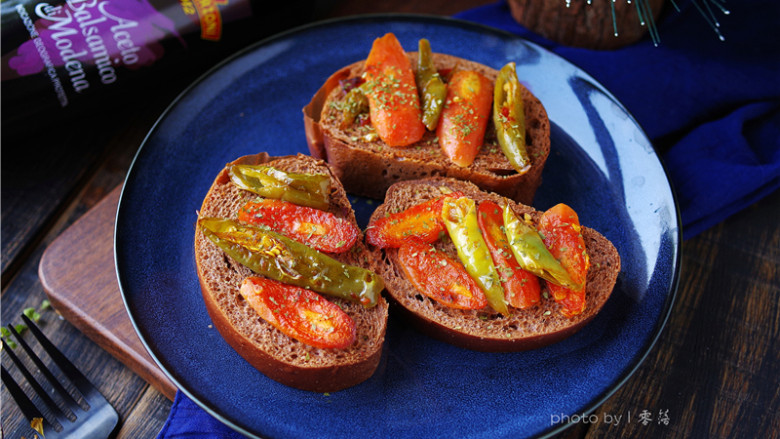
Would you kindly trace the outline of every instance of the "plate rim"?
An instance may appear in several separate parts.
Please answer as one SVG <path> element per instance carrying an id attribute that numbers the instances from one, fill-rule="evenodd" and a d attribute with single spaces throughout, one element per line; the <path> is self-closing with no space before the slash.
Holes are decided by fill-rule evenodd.
<path id="1" fill-rule="evenodd" d="M 518 40 L 534 48 L 559 58 L 572 66 L 621 108 L 646 139 L 652 143 L 642 127 L 627 108 L 607 89 L 587 72 L 560 55 L 534 42 L 508 31 L 487 25 L 455 17 L 416 13 L 371 13 L 332 18 L 300 25 L 259 40 L 231 54 L 198 76 L 169 103 L 151 126 L 141 142 L 131 162 L 121 188 L 115 218 L 113 240 L 114 267 L 123 304 L 133 327 L 143 346 L 152 359 L 176 388 L 202 409 L 228 427 L 249 437 L 258 438 L 264 437 L 235 423 L 200 399 L 189 389 L 182 385 L 173 372 L 168 370 L 150 347 L 130 309 L 130 305 L 123 284 L 117 247 L 119 223 L 128 182 L 144 149 L 166 118 L 189 93 L 209 77 L 236 60 L 262 47 L 295 34 L 316 28 L 323 28 L 364 21 L 414 21 L 418 22 L 435 21 L 445 24 L 466 27 L 501 35 L 505 38 Z M 678 226 L 674 231 L 675 244 L 669 287 L 661 310 L 648 337 L 629 367 L 600 394 L 592 398 L 582 410 L 583 414 L 590 415 L 626 384 L 643 364 L 658 342 L 669 319 L 678 295 L 682 261 L 682 224 L 678 197 L 666 166 L 661 156 L 653 148 L 653 156 L 657 158 L 667 182 L 674 208 L 674 218 Z M 543 430 L 537 437 L 550 438 L 572 427 L 575 423 L 569 422 L 555 425 Z"/>

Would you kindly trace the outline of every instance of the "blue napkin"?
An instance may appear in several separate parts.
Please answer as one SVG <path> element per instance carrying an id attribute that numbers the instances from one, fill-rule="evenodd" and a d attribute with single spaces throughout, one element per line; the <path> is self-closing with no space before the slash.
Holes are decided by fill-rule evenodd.
<path id="1" fill-rule="evenodd" d="M 158 439 L 241 439 L 245 437 L 225 425 L 210 415 L 180 391 L 178 391 L 165 424 L 158 435 Z"/>
<path id="2" fill-rule="evenodd" d="M 661 156 L 680 204 L 684 238 L 689 239 L 780 188 L 780 2 L 773 0 L 746 0 L 725 3 L 731 13 L 726 15 L 716 12 L 725 41 L 720 41 L 693 3 L 677 1 L 679 12 L 669 3 L 657 23 L 660 42 L 657 48 L 649 38 L 618 50 L 605 51 L 568 47 L 549 41 L 519 25 L 510 15 L 508 4 L 504 1 L 462 12 L 455 17 L 495 27 L 526 38 L 554 52 L 586 71 L 617 97 L 640 124 Z"/>
<path id="3" fill-rule="evenodd" d="M 780 3 L 776 0 L 744 0 L 728 4 L 732 14 L 721 18 L 724 41 L 720 41 L 691 3 L 678 1 L 680 12 L 668 7 L 658 23 L 661 44 L 656 48 L 649 38 L 619 50 L 599 51 L 562 46 L 547 40 L 522 27 L 512 19 L 505 1 L 462 12 L 455 17 L 500 28 L 535 42 L 565 58 L 590 74 L 616 96 L 637 120 L 654 144 L 666 167 L 680 203 L 684 237 L 690 238 L 755 202 L 780 187 Z M 195 438 L 228 439 L 244 437 L 213 418 L 179 391 L 176 396 L 168 419 L 157 439 Z"/>

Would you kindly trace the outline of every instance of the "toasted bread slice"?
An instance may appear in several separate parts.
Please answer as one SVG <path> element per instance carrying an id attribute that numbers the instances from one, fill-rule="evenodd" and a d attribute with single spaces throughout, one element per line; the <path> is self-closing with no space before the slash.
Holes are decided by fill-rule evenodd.
<path id="1" fill-rule="evenodd" d="M 330 301 L 337 303 L 355 321 L 358 339 L 347 349 L 322 349 L 306 345 L 284 334 L 262 319 L 255 310 L 248 305 L 239 292 L 239 286 L 246 277 L 255 274 L 249 269 L 229 257 L 196 227 L 194 247 L 197 271 L 206 308 L 215 326 L 227 342 L 253 366 L 269 377 L 279 382 L 296 388 L 318 392 L 335 391 L 355 385 L 369 378 L 377 368 L 381 355 L 388 317 L 388 303 L 381 297 L 375 307 L 367 308 L 359 304 L 329 297 Z M 268 165 L 287 172 L 331 175 L 330 212 L 355 224 L 355 216 L 345 192 L 325 162 L 303 155 L 273 158 L 265 154 L 241 157 L 235 163 Z M 233 185 L 225 167 L 216 177 L 202 204 L 198 217 L 234 218 L 241 206 L 255 195 Z M 370 268 L 374 256 L 361 240 L 350 251 L 332 256 L 345 263 Z"/>
<path id="2" fill-rule="evenodd" d="M 591 263 L 587 278 L 585 311 L 572 318 L 565 317 L 559 312 L 560 306 L 551 298 L 542 298 L 539 305 L 523 310 L 510 308 L 510 315 L 503 316 L 488 307 L 478 310 L 463 310 L 446 307 L 423 295 L 408 281 L 398 263 L 397 249 L 383 249 L 383 256 L 375 271 L 383 277 L 389 298 L 394 306 L 393 312 L 398 309 L 422 332 L 440 340 L 462 347 L 474 350 L 496 352 L 534 349 L 560 341 L 578 331 L 599 312 L 610 296 L 620 271 L 620 257 L 612 243 L 596 231 L 583 226 L 582 232 Z M 369 226 L 387 213 L 399 212 L 426 200 L 440 196 L 448 191 L 460 191 L 477 202 L 490 200 L 501 205 L 509 204 L 519 217 L 527 213 L 536 222 L 542 213 L 527 206 L 513 202 L 497 194 L 483 191 L 473 184 L 448 178 L 429 178 L 419 180 L 399 182 L 389 188 L 384 204 L 378 207 L 371 217 Z M 457 259 L 454 246 L 443 244 L 441 249 Z"/>
<path id="3" fill-rule="evenodd" d="M 522 88 L 526 130 L 526 143 L 531 162 L 531 169 L 523 174 L 518 174 L 504 155 L 496 139 L 492 120 L 488 125 L 484 143 L 474 162 L 466 168 L 453 164 L 442 152 L 434 132 L 427 132 L 421 141 L 409 147 L 399 148 L 389 147 L 377 137 L 366 136 L 366 129 L 354 125 L 347 129 L 340 129 L 341 117 L 340 102 L 346 97 L 340 82 L 363 74 L 365 61 L 360 61 L 345 67 L 333 74 L 315 94 L 309 104 L 303 109 L 307 140 L 311 155 L 327 160 L 348 192 L 381 200 L 390 185 L 397 182 L 434 176 L 446 176 L 472 182 L 484 190 L 498 193 L 515 201 L 531 204 L 535 193 L 541 182 L 543 169 L 550 151 L 550 125 L 546 111 L 541 102 L 526 88 Z M 433 61 L 440 73 L 457 69 L 478 71 L 494 82 L 499 71 L 487 66 L 450 55 L 433 53 Z M 413 67 L 417 65 L 417 52 L 408 52 Z"/>

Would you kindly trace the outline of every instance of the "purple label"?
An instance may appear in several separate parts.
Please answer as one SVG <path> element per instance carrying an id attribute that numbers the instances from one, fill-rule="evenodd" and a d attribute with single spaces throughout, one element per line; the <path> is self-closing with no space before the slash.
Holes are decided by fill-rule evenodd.
<path id="1" fill-rule="evenodd" d="M 32 11 L 27 11 L 23 5 L 17 5 L 16 10 L 30 35 L 30 39 L 19 47 L 16 54 L 9 60 L 8 65 L 22 76 L 46 72 L 53 84 L 63 107 L 68 104 L 63 89 L 71 89 L 79 93 L 86 91 L 94 81 L 107 85 L 117 81 L 120 67 L 135 69 L 152 64 L 164 55 L 164 48 L 160 42 L 167 36 L 173 35 L 184 45 L 184 41 L 177 32 L 173 21 L 153 8 L 146 0 L 70 0 L 60 4 L 38 3 Z"/>

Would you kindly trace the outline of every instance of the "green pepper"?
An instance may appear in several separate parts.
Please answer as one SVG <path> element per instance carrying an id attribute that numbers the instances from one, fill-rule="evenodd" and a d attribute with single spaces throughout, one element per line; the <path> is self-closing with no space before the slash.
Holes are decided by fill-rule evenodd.
<path id="1" fill-rule="evenodd" d="M 433 63 L 430 45 L 428 39 L 420 39 L 418 45 L 418 61 L 417 70 L 415 75 L 418 88 L 421 92 L 421 96 L 423 109 L 423 122 L 428 130 L 433 131 L 436 129 L 443 105 L 447 95 L 447 86 L 443 81 Z"/>
<path id="2" fill-rule="evenodd" d="M 375 306 L 384 286 L 383 278 L 374 273 L 361 267 L 345 264 L 303 244 L 269 230 L 256 227 L 246 226 L 232 220 L 216 218 L 203 218 L 198 220 L 198 224 L 205 236 L 213 242 L 232 258 L 256 273 L 281 282 L 306 288 L 328 295 L 360 303 L 367 307 Z"/>
<path id="3" fill-rule="evenodd" d="M 468 273 L 479 285 L 485 293 L 489 305 L 495 310 L 503 314 L 508 314 L 508 309 L 503 288 L 496 268 L 478 225 L 476 205 L 475 201 L 467 197 L 444 201 L 441 215 L 449 235 L 457 250 L 458 257 Z"/>
<path id="4" fill-rule="evenodd" d="M 342 104 L 342 119 L 340 128 L 343 130 L 347 129 L 361 113 L 367 113 L 369 110 L 369 103 L 365 88 L 365 83 L 361 85 L 353 88 L 346 94 Z"/>
<path id="5" fill-rule="evenodd" d="M 258 165 L 230 165 L 228 170 L 231 180 L 239 187 L 267 198 L 273 198 L 291 202 L 295 204 L 311 207 L 327 211 L 329 205 L 330 177 L 326 175 L 316 175 L 289 173 L 268 166 Z"/>
<path id="6" fill-rule="evenodd" d="M 503 210 L 503 217 L 505 232 L 513 254 L 522 268 L 554 284 L 578 290 L 581 286 L 574 282 L 566 270 L 547 248 L 537 230 L 516 216 L 509 205 L 504 205 Z"/>
<path id="7" fill-rule="evenodd" d="M 530 169 L 531 165 L 525 142 L 525 120 L 521 87 L 515 71 L 515 62 L 510 62 L 500 70 L 496 79 L 494 88 L 493 119 L 498 140 L 503 152 L 515 170 L 520 174 L 524 174 Z"/>

